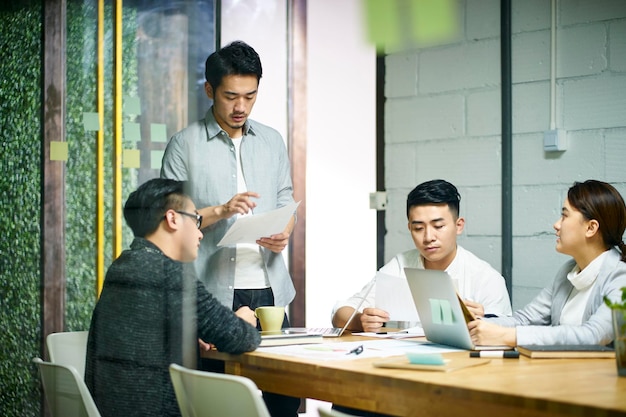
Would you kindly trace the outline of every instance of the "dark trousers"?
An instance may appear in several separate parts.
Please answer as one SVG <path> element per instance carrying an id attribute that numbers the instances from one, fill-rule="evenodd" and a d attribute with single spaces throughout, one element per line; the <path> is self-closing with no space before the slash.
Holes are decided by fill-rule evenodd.
<path id="1" fill-rule="evenodd" d="M 263 391 L 262 395 L 269 412 L 272 417 L 297 417 L 301 402 L 301 398 L 292 397 Z M 252 310 L 262 306 L 274 306 L 274 297 L 271 288 L 265 289 L 245 289 L 234 290 L 233 311 L 237 311 L 241 306 L 248 306 Z M 200 362 L 200 369 L 207 371 L 224 373 L 224 363 L 218 360 L 202 359 Z M 290 327 L 286 314 L 283 323 L 283 327 Z M 257 327 L 260 331 L 260 324 L 257 319 Z"/>

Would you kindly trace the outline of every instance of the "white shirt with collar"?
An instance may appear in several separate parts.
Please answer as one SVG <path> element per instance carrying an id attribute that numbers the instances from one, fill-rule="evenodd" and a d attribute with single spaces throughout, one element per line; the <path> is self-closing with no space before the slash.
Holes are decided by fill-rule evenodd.
<path id="1" fill-rule="evenodd" d="M 512 314 L 510 301 L 504 278 L 490 265 L 462 247 L 457 244 L 457 254 L 446 270 L 457 286 L 459 293 L 463 299 L 468 299 L 482 304 L 486 314 L 494 314 L 500 316 Z M 379 270 L 380 272 L 390 275 L 406 278 L 404 271 L 405 267 L 424 269 L 423 258 L 417 248 L 397 255 Z M 369 286 L 369 282 L 360 291 L 348 299 L 337 302 L 333 309 L 333 316 L 340 307 L 349 306 L 354 308 L 358 306 Z M 374 284 L 361 309 L 375 306 L 376 285 Z"/>

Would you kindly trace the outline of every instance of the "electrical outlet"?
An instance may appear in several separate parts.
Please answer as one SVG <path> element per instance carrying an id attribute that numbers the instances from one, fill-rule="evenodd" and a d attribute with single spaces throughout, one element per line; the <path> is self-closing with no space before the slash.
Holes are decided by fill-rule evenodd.
<path id="1" fill-rule="evenodd" d="M 567 132 L 563 129 L 552 129 L 544 132 L 544 151 L 548 152 L 552 152 L 563 151 L 567 150 Z"/>
<path id="2" fill-rule="evenodd" d="M 374 209 L 376 210 L 383 211 L 386 209 L 387 199 L 387 195 L 385 191 L 379 191 L 370 193 L 369 197 L 370 203 L 370 209 Z"/>

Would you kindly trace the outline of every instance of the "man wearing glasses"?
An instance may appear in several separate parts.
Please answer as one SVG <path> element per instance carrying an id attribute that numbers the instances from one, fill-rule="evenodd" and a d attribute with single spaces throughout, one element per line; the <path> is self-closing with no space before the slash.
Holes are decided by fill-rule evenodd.
<path id="1" fill-rule="evenodd" d="M 124 251 L 109 267 L 101 296 L 93 312 L 87 347 L 85 381 L 102 416 L 181 416 L 170 380 L 168 367 L 171 362 L 195 367 L 197 358 L 197 338 L 201 338 L 223 352 L 238 353 L 254 350 L 261 341 L 253 313 L 240 318 L 211 295 L 197 278 L 190 263 L 196 259 L 203 235 L 200 229 L 202 218 L 191 199 L 184 193 L 184 182 L 164 179 L 154 179 L 145 183 L 130 195 L 124 207 L 124 216 L 135 237 L 129 249 Z"/>

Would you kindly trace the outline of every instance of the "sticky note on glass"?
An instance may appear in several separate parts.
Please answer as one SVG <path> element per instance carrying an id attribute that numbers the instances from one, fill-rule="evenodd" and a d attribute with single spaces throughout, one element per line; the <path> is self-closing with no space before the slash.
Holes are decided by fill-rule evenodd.
<path id="1" fill-rule="evenodd" d="M 123 149 L 123 155 L 122 153 L 123 161 L 123 168 L 140 168 L 140 151 L 136 149 Z"/>
<path id="2" fill-rule="evenodd" d="M 123 133 L 125 141 L 137 142 L 141 141 L 140 124 L 132 122 L 123 122 Z"/>
<path id="3" fill-rule="evenodd" d="M 123 101 L 123 111 L 125 115 L 140 115 L 141 113 L 140 99 L 137 97 L 124 96 Z"/>
<path id="4" fill-rule="evenodd" d="M 67 161 L 68 157 L 68 143 L 63 141 L 50 141 L 50 161 Z"/>
<path id="5" fill-rule="evenodd" d="M 151 169 L 159 169 L 161 168 L 164 151 L 160 150 L 152 150 L 151 153 Z"/>
<path id="6" fill-rule="evenodd" d="M 151 141 L 154 142 L 167 142 L 167 136 L 166 125 L 164 124 L 153 124 L 155 123 L 151 124 Z"/>
<path id="7" fill-rule="evenodd" d="M 87 131 L 99 131 L 100 129 L 99 114 L 96 112 L 84 112 L 83 114 L 83 118 L 84 130 Z"/>

